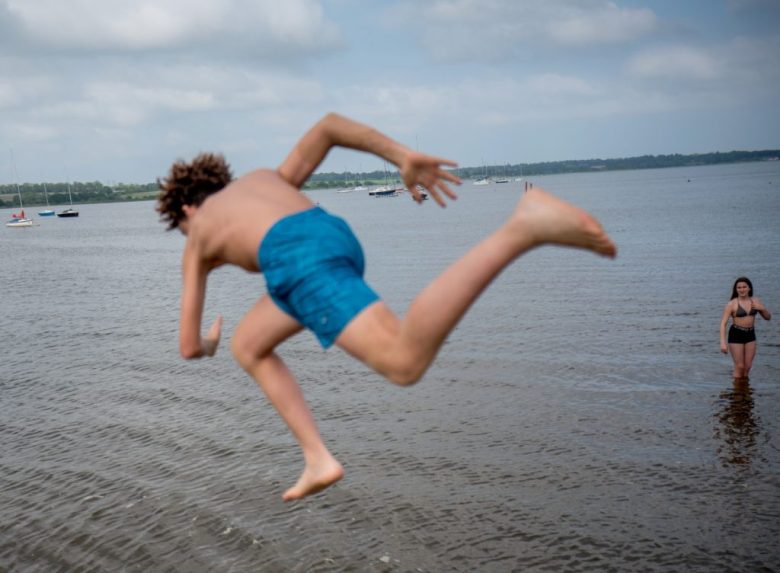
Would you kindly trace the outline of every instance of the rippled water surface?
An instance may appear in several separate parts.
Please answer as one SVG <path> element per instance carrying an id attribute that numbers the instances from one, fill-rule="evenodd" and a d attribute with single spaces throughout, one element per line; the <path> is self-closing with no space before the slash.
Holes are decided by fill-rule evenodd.
<path id="1" fill-rule="evenodd" d="M 346 478 L 325 492 L 298 503 L 284 505 L 279 496 L 297 477 L 302 463 L 294 441 L 255 385 L 234 363 L 226 349 L 233 328 L 264 289 L 262 277 L 222 268 L 210 279 L 205 320 L 224 314 L 226 331 L 221 352 L 214 359 L 184 363 L 176 354 L 181 236 L 163 232 L 150 203 L 82 206 L 80 219 L 43 219 L 32 229 L 0 229 L 0 341 L 0 571 L 359 571 L 780 571 L 780 499 L 780 163 L 754 164 L 555 176 L 533 181 L 595 212 L 620 246 L 619 259 L 609 262 L 586 253 L 550 248 L 533 251 L 504 272 L 457 328 L 424 380 L 412 388 L 396 388 L 336 349 L 324 353 L 309 333 L 283 345 L 279 352 L 299 378 L 330 447 L 345 465 Z M 374 199 L 359 193 L 312 192 L 322 206 L 349 219 L 365 247 L 370 282 L 399 313 L 432 277 L 503 220 L 520 194 L 520 182 L 485 188 L 465 184 L 458 202 L 442 211 L 431 202 L 419 208 L 406 198 Z M 735 277 L 747 274 L 776 320 L 758 323 L 759 350 L 749 386 L 733 387 L 730 359 L 718 352 L 718 323 Z"/>

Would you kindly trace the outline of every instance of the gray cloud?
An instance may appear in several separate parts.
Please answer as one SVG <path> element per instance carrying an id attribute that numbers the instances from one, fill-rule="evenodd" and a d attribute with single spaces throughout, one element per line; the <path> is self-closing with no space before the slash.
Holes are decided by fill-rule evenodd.
<path id="1" fill-rule="evenodd" d="M 515 56 L 521 51 L 527 52 L 534 47 L 583 48 L 630 42 L 653 33 L 659 25 L 655 14 L 647 8 L 622 8 L 607 0 L 526 0 L 522 2 L 511 0 L 441 0 L 433 3 L 422 0 L 408 0 L 390 11 L 398 25 L 408 26 L 411 21 L 420 31 L 421 42 L 435 60 L 453 61 L 502 59 Z"/>
<path id="2" fill-rule="evenodd" d="M 25 47 L 92 56 L 96 52 L 126 53 L 180 51 L 196 51 L 203 56 L 224 54 L 272 58 L 314 56 L 340 48 L 343 44 L 338 27 L 327 19 L 319 2 L 311 0 L 201 0 L 194 2 L 187 0 L 141 0 L 130 2 L 123 0 L 82 1 L 40 0 L 3 0 L 1 12 L 5 28 L 14 29 Z"/>
<path id="3" fill-rule="evenodd" d="M 188 1 L 180 0 L 0 0 L 0 147 L 13 147 L 21 176 L 33 179 L 61 179 L 64 164 L 77 179 L 148 181 L 163 173 L 172 159 L 205 150 L 226 151 L 237 172 L 279 162 L 300 134 L 326 111 L 336 110 L 373 124 L 400 139 L 472 165 L 488 158 L 558 159 L 592 153 L 597 143 L 615 156 L 629 148 L 644 153 L 733 147 L 737 129 L 748 142 L 776 141 L 778 113 L 774 101 L 780 88 L 780 73 L 775 54 L 780 53 L 780 35 L 756 20 L 760 0 L 739 7 L 739 28 L 723 2 L 714 17 L 698 18 L 694 10 L 664 10 L 662 5 L 590 0 L 409 0 L 396 4 L 363 3 L 357 0 L 219 0 Z M 720 128 L 720 141 L 700 135 L 692 117 L 706 112 Z M 361 163 L 334 152 L 335 171 Z M 640 129 L 625 129 L 627 125 L 651 127 L 657 135 L 652 149 Z M 626 148 L 609 134 L 629 133 L 635 138 Z M 665 118 L 670 130 L 665 145 L 660 126 Z M 753 124 L 725 119 L 759 117 Z M 591 126 L 590 138 L 576 129 Z"/>

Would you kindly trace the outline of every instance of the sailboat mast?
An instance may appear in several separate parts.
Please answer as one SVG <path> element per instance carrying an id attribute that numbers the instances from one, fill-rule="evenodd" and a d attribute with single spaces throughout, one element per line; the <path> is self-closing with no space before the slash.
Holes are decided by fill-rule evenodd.
<path id="1" fill-rule="evenodd" d="M 23 210 L 23 206 L 21 193 L 20 188 L 18 182 L 18 173 L 17 173 L 14 160 L 13 150 L 12 148 L 9 150 L 10 154 L 11 165 L 14 182 L 19 200 L 20 204 L 20 210 L 24 211 Z"/>

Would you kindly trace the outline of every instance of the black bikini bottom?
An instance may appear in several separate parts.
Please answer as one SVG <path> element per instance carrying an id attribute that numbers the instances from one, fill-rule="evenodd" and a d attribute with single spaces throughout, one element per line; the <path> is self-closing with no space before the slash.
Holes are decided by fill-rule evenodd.
<path id="1" fill-rule="evenodd" d="M 755 331 L 753 327 L 742 327 L 734 325 L 731 325 L 728 334 L 728 344 L 745 344 L 756 341 Z"/>

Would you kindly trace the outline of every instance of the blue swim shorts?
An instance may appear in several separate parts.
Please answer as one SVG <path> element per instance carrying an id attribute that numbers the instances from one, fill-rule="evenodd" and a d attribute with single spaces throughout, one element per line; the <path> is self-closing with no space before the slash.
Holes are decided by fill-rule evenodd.
<path id="1" fill-rule="evenodd" d="M 315 334 L 323 348 L 329 348 L 349 322 L 367 306 L 380 298 L 363 280 L 365 263 L 362 248 L 347 222 L 317 207 L 283 217 L 273 225 L 262 241 L 258 251 L 258 261 L 265 278 L 269 295 L 280 308 Z"/>

